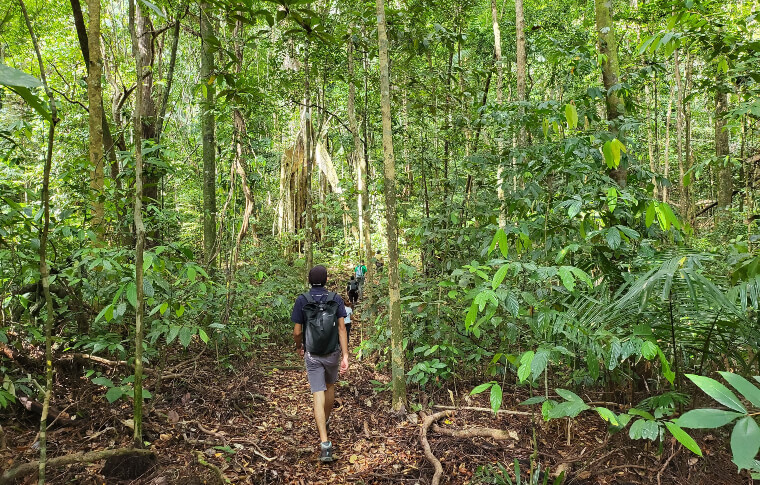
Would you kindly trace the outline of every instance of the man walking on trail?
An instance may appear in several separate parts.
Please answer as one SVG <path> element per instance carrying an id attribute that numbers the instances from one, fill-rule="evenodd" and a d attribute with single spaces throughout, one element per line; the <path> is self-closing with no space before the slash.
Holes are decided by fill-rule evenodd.
<path id="1" fill-rule="evenodd" d="M 359 283 L 354 275 L 352 275 L 347 285 L 347 294 L 352 307 L 355 305 L 358 300 L 359 296 L 360 288 Z"/>
<path id="2" fill-rule="evenodd" d="M 362 263 L 361 263 L 354 268 L 354 275 L 360 286 L 364 284 L 365 275 L 367 271 L 367 266 Z"/>
<path id="3" fill-rule="evenodd" d="M 326 289 L 327 269 L 319 264 L 310 270 L 308 278 L 311 286 L 310 290 L 298 296 L 295 302 L 291 317 L 294 327 L 293 335 L 296 348 L 304 358 L 308 379 L 313 396 L 314 414 L 321 443 L 320 448 L 320 462 L 333 462 L 333 446 L 328 437 L 329 418 L 333 408 L 335 392 L 335 383 L 339 374 L 348 370 L 348 355 L 347 334 L 345 324 L 346 311 L 344 302 L 340 296 Z"/>

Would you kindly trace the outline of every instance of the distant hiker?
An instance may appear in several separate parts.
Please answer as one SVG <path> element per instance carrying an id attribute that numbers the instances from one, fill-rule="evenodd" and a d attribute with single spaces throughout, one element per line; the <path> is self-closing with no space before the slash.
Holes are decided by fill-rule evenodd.
<path id="1" fill-rule="evenodd" d="M 347 285 L 347 295 L 352 307 L 358 300 L 360 292 L 360 286 L 358 281 L 353 274 Z"/>
<path id="2" fill-rule="evenodd" d="M 381 252 L 377 251 L 376 253 L 375 260 L 376 269 L 378 273 L 382 272 L 384 265 L 384 263 Z"/>
<path id="3" fill-rule="evenodd" d="M 345 319 L 347 315 L 344 302 L 340 296 L 326 289 L 327 269 L 319 264 L 310 270 L 308 277 L 311 286 L 310 290 L 298 296 L 293 307 L 291 319 L 294 324 L 293 336 L 296 348 L 304 358 L 308 379 L 313 397 L 314 414 L 321 443 L 320 448 L 320 462 L 333 462 L 333 446 L 328 437 L 328 425 L 334 402 L 335 384 L 339 374 L 348 370 L 348 351 Z"/>
<path id="4" fill-rule="evenodd" d="M 345 307 L 347 315 L 345 319 L 346 334 L 347 346 L 350 340 L 350 333 L 352 321 L 353 307 L 354 303 L 349 299 L 349 301 L 345 303 Z"/>
<path id="5" fill-rule="evenodd" d="M 365 275 L 367 271 L 367 266 L 362 263 L 361 263 L 354 268 L 354 275 L 360 286 L 362 286 L 364 282 L 365 278 Z"/>

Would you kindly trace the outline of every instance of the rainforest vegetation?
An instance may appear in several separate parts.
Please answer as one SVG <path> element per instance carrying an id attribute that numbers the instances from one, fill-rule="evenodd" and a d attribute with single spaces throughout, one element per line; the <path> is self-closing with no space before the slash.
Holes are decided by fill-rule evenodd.
<path id="1" fill-rule="evenodd" d="M 490 483 L 749 483 L 760 476 L 760 230 L 760 206 L 754 194 L 760 178 L 760 8 L 758 0 L 375 0 L 2 0 L 0 25 L 0 483 Z M 291 310 L 312 265 L 328 266 L 328 287 L 342 294 L 356 264 L 369 267 L 350 339 L 350 370 L 338 383 L 334 430 L 338 461 L 319 464 L 306 375 L 292 343 Z"/>

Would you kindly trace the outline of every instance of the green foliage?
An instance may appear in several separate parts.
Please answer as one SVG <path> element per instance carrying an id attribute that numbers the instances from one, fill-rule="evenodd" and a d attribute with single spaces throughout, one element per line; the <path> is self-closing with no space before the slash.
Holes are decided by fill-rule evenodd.
<path id="1" fill-rule="evenodd" d="M 477 484 L 510 485 L 546 485 L 550 483 L 553 485 L 560 485 L 564 480 L 564 471 L 550 481 L 550 468 L 542 469 L 541 464 L 537 464 L 535 469 L 531 467 L 526 476 L 521 470 L 519 461 L 515 458 L 514 463 L 514 481 L 512 478 L 508 469 L 503 464 L 499 463 L 494 466 L 479 466 L 476 471 L 472 483 Z"/>

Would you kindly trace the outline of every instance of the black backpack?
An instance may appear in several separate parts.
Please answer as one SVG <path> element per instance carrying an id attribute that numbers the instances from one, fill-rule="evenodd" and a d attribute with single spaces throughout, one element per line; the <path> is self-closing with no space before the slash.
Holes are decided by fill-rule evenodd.
<path id="1" fill-rule="evenodd" d="M 358 291 L 359 287 L 358 285 L 358 281 L 354 280 L 349 280 L 348 286 L 348 290 L 351 292 Z"/>
<path id="2" fill-rule="evenodd" d="M 304 332 L 304 344 L 306 351 L 315 355 L 324 355 L 332 353 L 337 349 L 339 344 L 338 319 L 337 315 L 339 304 L 336 300 L 336 293 L 332 292 L 328 292 L 326 298 L 322 301 L 316 301 L 308 291 L 302 294 L 306 299 L 307 303 L 303 306 L 303 311 L 305 319 Z"/>

